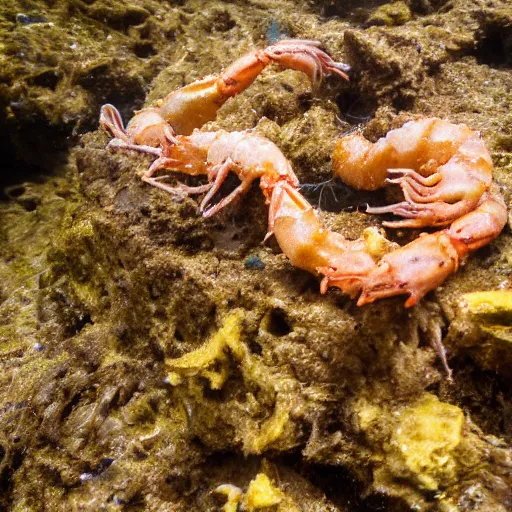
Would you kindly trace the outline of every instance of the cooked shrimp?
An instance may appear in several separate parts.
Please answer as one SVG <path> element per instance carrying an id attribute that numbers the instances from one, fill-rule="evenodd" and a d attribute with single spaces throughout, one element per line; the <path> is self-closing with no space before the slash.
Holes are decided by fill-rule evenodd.
<path id="1" fill-rule="evenodd" d="M 448 228 L 432 234 L 423 233 L 419 238 L 401 248 L 387 240 L 374 230 L 366 230 L 362 239 L 351 241 L 345 239 L 342 235 L 323 228 L 314 209 L 297 191 L 286 184 L 279 183 L 274 187 L 269 216 L 269 231 L 273 231 L 281 249 L 293 265 L 316 274 L 324 275 L 320 289 L 324 294 L 329 286 L 333 286 L 354 297 L 361 292 L 358 302 L 360 306 L 381 298 L 404 294 L 409 294 L 405 307 L 413 306 L 429 291 L 437 287 L 456 271 L 467 254 L 491 242 L 502 230 L 507 220 L 507 209 L 497 187 L 494 183 L 481 195 L 475 208 L 454 221 Z"/>
<path id="2" fill-rule="evenodd" d="M 333 61 L 329 55 L 319 48 L 320 43 L 316 41 L 300 40 L 283 40 L 264 49 L 251 52 L 241 57 L 218 75 L 211 75 L 204 78 L 182 88 L 172 92 L 158 104 L 164 119 L 171 124 L 177 133 L 187 135 L 207 122 L 215 119 L 218 110 L 228 99 L 245 90 L 251 85 L 264 68 L 273 63 L 277 63 L 280 67 L 305 72 L 316 87 L 326 74 L 334 73 L 343 78 L 348 79 L 346 72 L 349 67 L 345 64 Z"/>

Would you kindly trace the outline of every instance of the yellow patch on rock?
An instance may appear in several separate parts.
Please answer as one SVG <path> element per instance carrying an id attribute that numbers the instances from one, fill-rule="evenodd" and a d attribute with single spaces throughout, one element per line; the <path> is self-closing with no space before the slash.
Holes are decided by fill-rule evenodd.
<path id="1" fill-rule="evenodd" d="M 455 406 L 441 402 L 434 395 L 426 394 L 420 402 L 401 411 L 400 418 L 391 436 L 390 445 L 392 451 L 391 458 L 392 465 L 395 476 L 407 477 L 417 481 L 420 486 L 428 490 L 435 490 L 453 480 L 456 476 L 456 461 L 454 457 L 454 451 L 460 443 L 464 418 L 462 410 Z"/>
<path id="2" fill-rule="evenodd" d="M 243 509 L 249 511 L 249 512 L 279 504 L 283 500 L 284 496 L 281 490 L 273 485 L 268 476 L 263 473 L 259 473 L 250 483 L 243 502 Z"/>

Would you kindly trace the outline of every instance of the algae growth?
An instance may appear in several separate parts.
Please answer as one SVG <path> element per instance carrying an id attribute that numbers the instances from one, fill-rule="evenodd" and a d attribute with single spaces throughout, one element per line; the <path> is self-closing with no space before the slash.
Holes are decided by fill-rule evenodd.
<path id="1" fill-rule="evenodd" d="M 494 243 L 472 255 L 459 271 L 412 310 L 404 310 L 402 298 L 384 300 L 362 308 L 336 290 L 320 296 L 316 278 L 289 265 L 273 242 L 263 245 L 268 211 L 257 185 L 240 201 L 209 220 L 200 217 L 194 197 L 178 202 L 137 178 L 152 161 L 148 156 L 107 152 L 108 135 L 96 130 L 100 105 L 108 101 L 119 107 L 126 121 L 139 108 L 194 80 L 224 68 L 244 53 L 264 46 L 277 37 L 316 38 L 335 59 L 351 64 L 350 82 L 328 78 L 316 91 L 300 73 L 267 68 L 248 90 L 228 102 L 205 130 L 255 128 L 276 143 L 290 160 L 309 198 L 321 206 L 323 223 L 351 239 L 381 229 L 381 220 L 353 208 L 366 202 L 390 201 L 392 192 L 360 193 L 338 184 L 314 186 L 331 178 L 330 155 L 337 136 L 357 128 L 372 141 L 417 116 L 443 116 L 481 131 L 495 162 L 495 177 L 510 207 L 512 180 L 512 76 L 511 72 L 512 10 L 507 0 L 414 1 L 221 1 L 91 0 L 9 1 L 0 5 L 0 131 L 4 154 L 0 210 L 0 510 L 201 510 L 346 511 L 379 510 L 506 511 L 512 509 L 512 430 L 510 316 L 512 241 L 509 225 Z M 430 342 L 443 338 L 455 382 L 450 383 Z M 419 235 L 415 232 L 385 233 L 400 245 Z"/>

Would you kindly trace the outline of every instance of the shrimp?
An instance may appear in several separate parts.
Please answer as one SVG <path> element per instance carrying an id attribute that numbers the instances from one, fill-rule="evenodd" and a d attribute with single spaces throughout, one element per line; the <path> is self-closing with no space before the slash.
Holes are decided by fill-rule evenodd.
<path id="1" fill-rule="evenodd" d="M 375 214 L 393 213 L 406 219 L 383 223 L 386 227 L 401 228 L 415 228 L 446 225 L 477 207 L 482 196 L 492 183 L 492 160 L 481 137 L 465 125 L 457 125 L 439 118 L 428 118 L 406 123 L 403 127 L 389 132 L 386 137 L 373 144 L 357 133 L 339 140 L 333 154 L 333 173 L 349 185 L 359 189 L 376 190 L 388 183 L 400 185 L 406 201 L 382 207 L 367 208 L 367 212 Z"/>
<path id="2" fill-rule="evenodd" d="M 218 109 L 229 99 L 249 87 L 266 66 L 275 63 L 282 67 L 303 72 L 309 76 L 314 86 L 318 85 L 325 75 L 333 73 L 348 80 L 346 73 L 350 66 L 335 61 L 319 48 L 320 42 L 305 40 L 283 40 L 266 48 L 251 52 L 241 57 L 218 75 L 210 75 L 174 91 L 151 107 L 137 111 L 125 130 L 119 111 L 112 105 L 107 104 L 102 107 L 100 115 L 100 126 L 115 137 L 110 147 L 130 149 L 156 155 L 165 154 L 168 148 L 176 143 L 175 134 L 191 135 L 194 130 L 215 119 Z"/>
<path id="3" fill-rule="evenodd" d="M 357 134 L 340 139 L 333 155 L 334 172 L 345 182 L 359 189 L 374 190 L 388 183 L 400 185 L 406 201 L 389 206 L 367 209 L 367 213 L 393 213 L 406 219 L 382 223 L 391 228 L 450 226 L 435 233 L 424 233 L 416 240 L 383 256 L 375 267 L 360 278 L 361 290 L 358 305 L 363 305 L 381 298 L 404 294 L 410 295 L 404 306 L 412 307 L 429 291 L 440 285 L 446 278 L 457 270 L 467 254 L 489 243 L 497 237 L 507 222 L 507 208 L 497 186 L 492 181 L 492 160 L 480 136 L 464 125 L 456 125 L 435 117 L 406 123 L 402 128 L 389 132 L 386 137 L 373 144 Z M 327 273 L 326 279 L 336 285 L 336 276 Z"/>
<path id="4" fill-rule="evenodd" d="M 388 228 L 446 227 L 440 231 L 423 235 L 401 248 L 390 242 L 375 229 L 365 230 L 362 238 L 350 241 L 322 226 L 314 209 L 298 191 L 299 182 L 286 158 L 272 142 L 253 131 L 201 133 L 197 128 L 215 117 L 217 110 L 229 98 L 248 87 L 265 67 L 274 61 L 284 67 L 306 72 L 315 85 L 329 72 L 345 77 L 346 66 L 335 62 L 312 41 L 283 41 L 242 57 L 218 76 L 210 76 L 175 91 L 155 106 L 138 111 L 125 130 L 118 111 L 111 105 L 103 105 L 99 124 L 115 137 L 109 146 L 145 152 L 158 157 L 141 177 L 144 181 L 174 195 L 205 194 L 199 206 L 204 217 L 210 217 L 245 193 L 257 177 L 269 209 L 268 237 L 274 234 L 281 249 L 293 265 L 322 277 L 320 289 L 323 294 L 333 285 L 354 298 L 359 294 L 358 306 L 386 297 L 407 294 L 406 307 L 412 307 L 429 291 L 438 286 L 457 270 L 468 254 L 489 243 L 501 232 L 507 220 L 507 209 L 498 188 L 492 181 L 492 159 L 479 135 L 464 125 L 457 125 L 438 118 L 426 118 L 410 122 L 373 144 L 360 135 L 345 136 L 337 143 L 333 156 L 334 173 L 348 184 L 360 189 L 375 190 L 387 184 L 400 185 L 405 200 L 396 204 L 366 209 L 368 213 L 394 213 L 404 219 L 382 223 Z M 166 176 L 154 176 L 160 169 L 172 169 L 192 176 L 207 175 L 208 183 L 193 187 L 182 184 L 172 187 L 161 180 Z M 231 171 L 240 178 L 240 185 L 215 205 L 209 204 Z"/>
<path id="5" fill-rule="evenodd" d="M 494 186 L 484 194 L 476 209 L 456 220 L 449 228 L 430 234 L 424 233 L 416 240 L 384 256 L 362 281 L 362 292 L 357 305 L 363 305 L 381 298 L 404 294 L 410 294 L 404 306 L 409 307 L 414 305 L 429 291 L 443 283 L 448 276 L 457 271 L 467 254 L 489 243 L 501 232 L 507 221 L 507 209 L 498 188 Z"/>
<path id="6" fill-rule="evenodd" d="M 260 185 L 265 192 L 268 188 L 267 203 L 277 176 L 296 187 L 298 182 L 288 162 L 271 142 L 250 131 L 229 134 L 223 131 L 202 134 L 196 130 L 215 117 L 218 110 L 227 100 L 250 86 L 265 67 L 272 63 L 306 73 L 314 84 L 318 85 L 325 75 L 332 73 L 346 79 L 349 67 L 345 64 L 336 62 L 319 47 L 319 42 L 304 40 L 283 40 L 262 50 L 257 50 L 240 58 L 218 75 L 211 75 L 172 92 L 154 106 L 138 111 L 125 128 L 120 114 L 116 108 L 110 104 L 102 105 L 100 116 L 100 127 L 115 136 L 109 144 L 110 149 L 127 149 L 150 154 L 158 157 L 142 176 L 143 181 L 177 196 L 206 193 L 200 208 L 205 217 L 211 216 L 245 192 L 255 178 L 260 177 Z M 208 184 L 192 187 L 181 184 L 173 187 L 161 182 L 162 177 L 155 177 L 155 172 L 167 168 L 194 176 L 207 174 Z M 206 208 L 231 170 L 237 173 L 242 182 L 238 188 L 212 208 Z"/>
<path id="7" fill-rule="evenodd" d="M 200 205 L 200 210 L 204 217 L 210 217 L 248 191 L 255 178 L 260 178 L 260 186 L 269 204 L 276 183 L 287 183 L 290 187 L 298 188 L 299 182 L 290 164 L 276 145 L 258 133 L 250 130 L 239 132 L 227 132 L 223 130 L 215 132 L 201 132 L 197 129 L 189 136 L 177 136 L 177 143 L 168 149 L 167 155 L 155 160 L 152 166 L 143 174 L 143 180 L 172 194 L 190 194 L 207 192 Z M 156 171 L 167 167 L 192 175 L 204 174 L 208 176 L 209 183 L 198 187 L 189 187 L 180 184 L 176 187 L 169 186 L 153 176 Z M 241 181 L 240 185 L 215 205 L 206 208 L 230 172 L 234 172 Z"/>

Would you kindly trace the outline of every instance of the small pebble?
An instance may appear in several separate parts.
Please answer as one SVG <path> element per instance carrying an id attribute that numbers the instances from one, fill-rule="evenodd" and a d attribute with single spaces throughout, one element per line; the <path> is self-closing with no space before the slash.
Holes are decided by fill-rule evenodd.
<path id="1" fill-rule="evenodd" d="M 41 351 L 43 348 L 42 344 L 38 342 L 33 345 L 33 349 L 36 351 Z"/>
<path id="2" fill-rule="evenodd" d="M 244 265 L 245 268 L 251 270 L 262 270 L 265 268 L 265 264 L 263 263 L 259 257 L 251 256 L 245 260 Z"/>
<path id="3" fill-rule="evenodd" d="M 16 20 L 19 24 L 24 25 L 28 25 L 40 23 L 45 23 L 49 20 L 45 17 L 40 15 L 34 15 L 30 16 L 22 13 L 18 13 L 16 16 Z"/>

